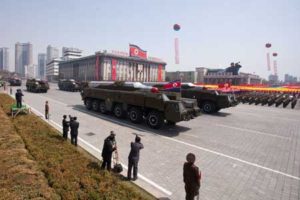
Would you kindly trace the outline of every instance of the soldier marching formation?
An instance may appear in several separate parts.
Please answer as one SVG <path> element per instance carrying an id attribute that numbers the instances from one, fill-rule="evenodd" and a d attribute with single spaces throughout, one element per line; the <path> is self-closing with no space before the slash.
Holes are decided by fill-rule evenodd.
<path id="1" fill-rule="evenodd" d="M 237 99 L 239 102 L 252 104 L 255 105 L 259 105 L 259 104 L 263 106 L 266 105 L 271 106 L 276 105 L 274 106 L 278 107 L 282 105 L 284 109 L 285 108 L 289 106 L 289 104 L 292 109 L 294 109 L 300 97 L 300 94 L 296 93 L 274 93 L 256 92 L 247 92 L 249 93 L 244 93 L 237 96 Z"/>

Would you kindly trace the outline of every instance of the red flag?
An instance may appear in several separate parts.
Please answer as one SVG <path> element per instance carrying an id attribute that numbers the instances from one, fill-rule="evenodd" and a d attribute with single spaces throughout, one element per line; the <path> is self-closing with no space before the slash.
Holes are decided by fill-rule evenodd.
<path id="1" fill-rule="evenodd" d="M 114 59 L 112 59 L 112 72 L 111 76 L 112 74 L 112 79 L 113 81 L 116 80 L 116 67 L 117 61 Z"/>
<path id="2" fill-rule="evenodd" d="M 173 81 L 168 83 L 163 86 L 164 91 L 165 90 L 177 92 L 180 92 L 181 85 L 181 81 L 179 80 L 175 80 L 177 81 Z"/>
<path id="3" fill-rule="evenodd" d="M 134 45 L 130 44 L 130 51 L 129 53 L 130 57 L 136 57 L 144 59 L 147 59 L 147 51 L 142 50 L 141 48 L 136 45 Z"/>

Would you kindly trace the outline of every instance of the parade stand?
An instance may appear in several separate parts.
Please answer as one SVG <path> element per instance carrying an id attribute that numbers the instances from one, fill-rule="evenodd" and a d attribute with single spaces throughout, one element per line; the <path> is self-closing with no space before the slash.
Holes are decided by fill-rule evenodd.
<path id="1" fill-rule="evenodd" d="M 22 107 L 20 108 L 16 106 L 18 105 L 14 104 L 11 106 L 11 114 L 12 118 L 14 118 L 19 114 L 29 114 L 30 112 L 30 107 L 29 107 L 26 105 L 22 105 Z"/>

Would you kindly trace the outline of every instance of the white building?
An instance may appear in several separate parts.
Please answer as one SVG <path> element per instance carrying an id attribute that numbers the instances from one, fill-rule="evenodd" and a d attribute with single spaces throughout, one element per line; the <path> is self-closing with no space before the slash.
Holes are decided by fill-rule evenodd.
<path id="1" fill-rule="evenodd" d="M 59 72 L 59 64 L 61 61 L 61 59 L 57 58 L 52 60 L 48 63 L 47 62 L 46 71 L 46 77 L 48 81 L 56 81 L 58 80 Z"/>
<path id="2" fill-rule="evenodd" d="M 37 65 L 32 64 L 30 65 L 26 65 L 24 66 L 25 70 L 25 76 L 27 79 L 30 78 L 37 78 L 38 73 L 37 75 L 38 70 Z"/>
<path id="3" fill-rule="evenodd" d="M 59 49 L 55 47 L 53 47 L 50 45 L 48 45 L 47 48 L 47 54 L 46 63 L 48 63 L 52 60 L 56 58 L 59 58 Z"/>
<path id="4" fill-rule="evenodd" d="M 63 47 L 62 50 L 62 57 L 63 55 L 62 59 L 63 61 L 67 61 L 73 59 L 80 58 L 82 55 L 82 50 L 81 50 L 77 48 L 73 48 Z"/>
<path id="5" fill-rule="evenodd" d="M 9 49 L 5 47 L 1 48 L 0 49 L 0 70 L 5 70 L 9 71 Z"/>

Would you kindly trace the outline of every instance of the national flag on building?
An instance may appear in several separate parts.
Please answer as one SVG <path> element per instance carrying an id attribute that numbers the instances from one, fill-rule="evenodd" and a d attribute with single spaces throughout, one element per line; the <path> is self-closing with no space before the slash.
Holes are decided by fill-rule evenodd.
<path id="1" fill-rule="evenodd" d="M 130 57 L 139 57 L 137 58 L 147 59 L 147 51 L 142 50 L 141 48 L 136 45 L 131 44 L 129 45 L 130 49 L 129 53 Z"/>
<path id="2" fill-rule="evenodd" d="M 181 86 L 181 82 L 180 80 L 176 80 L 171 82 L 170 82 L 166 84 L 163 86 L 163 90 L 167 91 L 176 92 L 180 92 Z"/>

